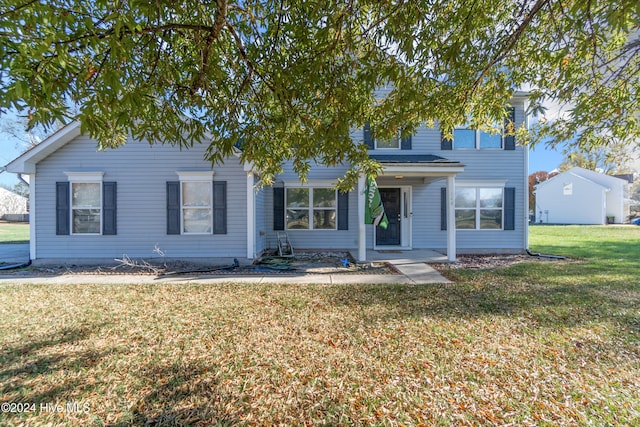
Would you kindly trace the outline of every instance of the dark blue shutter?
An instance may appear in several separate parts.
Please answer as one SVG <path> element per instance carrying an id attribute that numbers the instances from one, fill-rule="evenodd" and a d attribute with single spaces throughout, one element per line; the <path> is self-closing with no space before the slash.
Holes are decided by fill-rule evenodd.
<path id="1" fill-rule="evenodd" d="M 510 107 L 506 109 L 508 113 L 505 119 L 504 131 L 506 132 L 507 128 L 511 122 L 513 125 L 513 130 L 515 131 L 515 107 Z M 515 135 L 504 136 L 504 150 L 515 150 Z"/>
<path id="2" fill-rule="evenodd" d="M 363 133 L 364 131 L 364 143 L 369 147 L 367 148 L 371 150 L 375 149 L 374 140 L 371 133 L 370 123 L 369 122 L 365 122 L 364 128 Z"/>
<path id="3" fill-rule="evenodd" d="M 445 137 L 444 133 L 441 133 L 441 150 L 452 150 L 453 142 L 453 140 Z"/>
<path id="4" fill-rule="evenodd" d="M 505 187 L 504 190 L 504 230 L 515 230 L 515 188 L 511 187 Z"/>
<path id="5" fill-rule="evenodd" d="M 69 235 L 70 217 L 69 182 L 56 182 L 56 235 Z"/>
<path id="6" fill-rule="evenodd" d="M 411 150 L 412 148 L 412 137 L 411 135 L 407 135 L 401 139 L 401 150 Z"/>
<path id="7" fill-rule="evenodd" d="M 348 230 L 348 192 L 342 193 L 338 191 L 337 207 L 337 211 L 338 219 L 337 224 L 338 230 Z"/>
<path id="8" fill-rule="evenodd" d="M 227 181 L 213 181 L 213 234 L 226 234 L 227 232 Z"/>
<path id="9" fill-rule="evenodd" d="M 166 183 L 167 195 L 167 234 L 173 235 L 174 234 L 181 234 L 180 225 L 180 181 L 171 181 Z"/>
<path id="10" fill-rule="evenodd" d="M 285 212 L 284 200 L 285 198 L 284 187 L 273 187 L 273 230 L 284 230 Z"/>
<path id="11" fill-rule="evenodd" d="M 117 235 L 117 186 L 116 182 L 103 182 L 103 229 L 102 231 L 103 235 Z"/>
<path id="12" fill-rule="evenodd" d="M 447 230 L 447 198 L 446 187 L 442 187 L 444 188 L 441 188 L 441 230 Z"/>

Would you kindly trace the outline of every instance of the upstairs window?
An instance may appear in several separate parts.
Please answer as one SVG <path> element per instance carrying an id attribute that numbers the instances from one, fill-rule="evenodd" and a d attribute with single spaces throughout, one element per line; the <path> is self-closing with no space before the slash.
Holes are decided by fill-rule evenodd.
<path id="1" fill-rule="evenodd" d="M 468 124 L 457 127 L 453 130 L 453 140 L 441 132 L 441 150 L 507 150 L 512 151 L 516 149 L 516 139 L 514 134 L 515 128 L 515 108 L 509 107 L 503 124 L 495 123 L 491 127 L 496 131 L 493 133 L 471 128 Z"/>
<path id="2" fill-rule="evenodd" d="M 466 127 L 459 127 L 459 128 L 454 129 L 453 149 L 502 149 L 503 145 L 503 140 L 502 133 L 498 133 L 492 134 L 492 133 Z"/>
<path id="3" fill-rule="evenodd" d="M 401 139 L 399 133 L 392 137 L 393 138 L 387 140 L 377 139 L 374 140 L 375 144 L 375 149 L 400 149 Z"/>

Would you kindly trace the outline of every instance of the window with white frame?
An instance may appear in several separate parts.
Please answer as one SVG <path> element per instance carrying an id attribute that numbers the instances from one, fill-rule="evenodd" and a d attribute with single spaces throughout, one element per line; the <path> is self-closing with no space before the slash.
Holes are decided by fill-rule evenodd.
<path id="1" fill-rule="evenodd" d="M 497 133 L 493 133 L 471 128 L 464 126 L 455 128 L 453 132 L 453 149 L 502 149 L 503 145 L 503 141 L 502 126 L 496 124 L 493 127 Z"/>
<path id="2" fill-rule="evenodd" d="M 103 172 L 65 172 L 69 180 L 71 234 L 83 234 L 98 235 L 102 233 L 102 212 L 103 208 L 102 204 L 103 200 L 102 191 Z"/>
<path id="3" fill-rule="evenodd" d="M 400 149 L 401 139 L 399 132 L 390 139 L 381 139 L 375 138 L 375 149 Z"/>
<path id="4" fill-rule="evenodd" d="M 180 186 L 181 230 L 182 234 L 212 234 L 213 226 L 212 204 L 213 202 L 213 172 L 209 171 L 205 172 L 179 172 Z"/>
<path id="5" fill-rule="evenodd" d="M 329 230 L 333 230 L 337 229 L 337 193 L 335 189 L 328 187 L 288 187 L 285 192 L 286 196 L 286 228 L 291 230 L 300 229 Z"/>
<path id="6" fill-rule="evenodd" d="M 102 217 L 102 186 L 101 182 L 87 182 L 71 181 L 70 185 L 71 193 L 71 210 L 72 234 L 100 234 L 102 229 L 101 223 Z"/>
<path id="7" fill-rule="evenodd" d="M 455 213 L 456 229 L 462 230 L 467 229 L 477 230 L 482 229 L 502 230 L 503 226 L 503 187 L 470 187 L 462 186 L 455 189 Z"/>

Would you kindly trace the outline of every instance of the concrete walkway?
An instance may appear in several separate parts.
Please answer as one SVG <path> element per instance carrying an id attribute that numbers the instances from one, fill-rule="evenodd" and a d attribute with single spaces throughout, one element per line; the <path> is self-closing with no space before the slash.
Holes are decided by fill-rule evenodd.
<path id="1" fill-rule="evenodd" d="M 426 250 L 404 251 L 372 251 L 367 252 L 368 262 L 386 262 L 394 266 L 401 274 L 396 275 L 350 274 L 339 273 L 335 274 L 288 274 L 240 275 L 231 274 L 215 275 L 183 275 L 169 276 L 106 274 L 91 275 L 87 274 L 64 274 L 52 276 L 45 276 L 33 274 L 28 271 L 9 274 L 0 271 L 0 284 L 78 284 L 91 283 L 114 284 L 191 283 L 211 284 L 220 283 L 282 284 L 376 284 L 395 283 L 421 285 L 450 282 L 425 262 L 445 262 L 447 257 L 436 252 Z M 7 245 L 0 245 L 0 259 L 2 263 L 9 264 L 27 262 L 29 254 L 28 245 Z"/>

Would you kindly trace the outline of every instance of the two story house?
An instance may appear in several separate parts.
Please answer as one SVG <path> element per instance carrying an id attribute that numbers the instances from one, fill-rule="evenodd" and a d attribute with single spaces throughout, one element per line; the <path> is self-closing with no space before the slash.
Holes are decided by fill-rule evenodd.
<path id="1" fill-rule="evenodd" d="M 132 140 L 118 149 L 98 151 L 96 142 L 81 134 L 79 123 L 72 123 L 8 164 L 6 170 L 22 175 L 31 185 L 30 257 L 34 262 L 103 262 L 126 256 L 133 258 L 187 258 L 197 261 L 226 258 L 252 259 L 276 245 L 278 232 L 286 232 L 294 247 L 313 249 L 347 249 L 360 261 L 366 260 L 368 250 L 396 250 L 431 249 L 445 253 L 452 262 L 459 253 L 518 253 L 527 248 L 527 199 L 528 151 L 511 137 L 462 127 L 455 129 L 453 139 L 443 139 L 439 128 L 420 127 L 412 137 L 375 140 L 367 126 L 352 132 L 354 142 L 366 142 L 371 154 L 383 167 L 383 173 L 376 179 L 389 223 L 386 229 L 364 224 L 365 178 L 361 176 L 357 188 L 348 193 L 340 193 L 332 187 L 348 167 L 314 167 L 303 185 L 288 165 L 271 187 L 259 186 L 260 173 L 234 155 L 214 167 L 204 157 L 206 146 L 200 144 L 182 152 L 178 147 Z M 518 94 L 513 98 L 511 114 L 517 127 L 525 123 L 526 94 Z"/>

